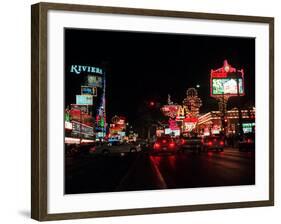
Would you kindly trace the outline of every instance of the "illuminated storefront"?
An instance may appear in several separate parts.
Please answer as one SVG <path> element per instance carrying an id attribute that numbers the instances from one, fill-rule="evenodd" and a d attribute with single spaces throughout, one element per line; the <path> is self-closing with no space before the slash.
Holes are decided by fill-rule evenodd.
<path id="1" fill-rule="evenodd" d="M 222 125 L 221 112 L 219 111 L 212 111 L 203 115 L 198 118 L 197 132 L 203 135 L 218 134 L 222 131 Z M 255 131 L 255 109 L 254 107 L 246 110 L 241 110 L 242 118 L 242 125 L 244 133 L 253 132 Z M 225 116 L 226 130 L 225 134 L 234 134 L 236 133 L 238 129 L 237 125 L 239 117 L 238 114 L 238 110 L 239 109 L 235 108 L 234 109 L 227 111 Z"/>

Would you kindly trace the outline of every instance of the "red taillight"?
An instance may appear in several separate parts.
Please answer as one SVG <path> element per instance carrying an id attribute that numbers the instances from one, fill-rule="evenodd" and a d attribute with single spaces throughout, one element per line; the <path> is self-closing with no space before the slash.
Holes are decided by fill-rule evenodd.
<path id="1" fill-rule="evenodd" d="M 213 144 L 214 143 L 210 141 L 206 144 L 208 144 L 208 146 L 212 146 Z"/>
<path id="2" fill-rule="evenodd" d="M 162 140 L 163 145 L 164 144 L 168 142 L 166 140 Z"/>
<path id="3" fill-rule="evenodd" d="M 175 147 L 175 143 L 173 142 L 169 144 L 169 148 L 174 148 Z"/>
<path id="4" fill-rule="evenodd" d="M 96 151 L 96 147 L 94 147 L 90 148 L 91 153 L 92 152 L 95 152 Z"/>
<path id="5" fill-rule="evenodd" d="M 181 144 L 185 144 L 186 142 L 183 138 L 181 141 Z"/>
<path id="6" fill-rule="evenodd" d="M 222 146 L 224 145 L 224 142 L 222 141 L 221 140 L 219 144 Z"/>
<path id="7" fill-rule="evenodd" d="M 159 149 L 160 148 L 160 144 L 159 143 L 155 143 L 154 145 L 154 149 Z"/>
<path id="8" fill-rule="evenodd" d="M 247 139 L 247 143 L 252 143 L 252 140 L 251 139 Z"/>

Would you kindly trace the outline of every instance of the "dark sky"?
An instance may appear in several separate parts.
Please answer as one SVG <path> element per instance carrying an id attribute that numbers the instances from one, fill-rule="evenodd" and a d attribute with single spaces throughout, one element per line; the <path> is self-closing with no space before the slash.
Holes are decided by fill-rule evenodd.
<path id="1" fill-rule="evenodd" d="M 207 112 L 211 110 L 217 110 L 217 101 L 210 97 L 210 88 L 209 84 L 210 76 L 210 70 L 222 67 L 224 59 L 227 59 L 230 64 L 238 69 L 243 68 L 245 72 L 245 91 L 246 95 L 240 99 L 241 105 L 254 105 L 255 99 L 255 40 L 252 38 L 241 38 L 210 36 L 202 36 L 158 33 L 124 32 L 94 30 L 68 29 L 65 29 L 65 104 L 75 103 L 75 95 L 80 93 L 80 87 L 83 74 L 77 75 L 69 73 L 70 67 L 73 64 L 96 66 L 102 66 L 106 65 L 106 77 L 107 87 L 106 91 L 107 113 L 110 119 L 114 114 L 127 116 L 131 122 L 138 117 L 137 111 L 140 107 L 145 106 L 145 101 L 154 100 L 162 105 L 166 103 L 168 94 L 171 94 L 172 100 L 179 103 L 184 99 L 187 88 L 200 84 L 199 95 L 204 103 L 200 112 Z M 230 98 L 228 106 L 230 108 L 237 104 L 237 97 L 235 98 Z"/>

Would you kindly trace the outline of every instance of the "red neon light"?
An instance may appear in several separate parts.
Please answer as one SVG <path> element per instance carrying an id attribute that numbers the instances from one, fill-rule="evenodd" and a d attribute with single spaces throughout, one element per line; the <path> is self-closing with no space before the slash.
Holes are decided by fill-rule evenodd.
<path id="1" fill-rule="evenodd" d="M 198 122 L 198 118 L 194 117 L 187 117 L 189 118 L 185 118 L 184 121 L 185 122 L 195 122 L 193 123 Z"/>
<path id="2" fill-rule="evenodd" d="M 226 78 L 227 77 L 227 73 L 225 72 L 220 73 L 214 72 L 211 73 L 213 79 L 214 78 Z"/>

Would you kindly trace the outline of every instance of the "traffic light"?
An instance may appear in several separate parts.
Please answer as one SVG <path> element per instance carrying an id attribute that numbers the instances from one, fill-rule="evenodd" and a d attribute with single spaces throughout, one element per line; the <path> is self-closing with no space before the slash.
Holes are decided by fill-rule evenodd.
<path id="1" fill-rule="evenodd" d="M 154 101 L 150 101 L 149 104 L 150 107 L 154 107 L 155 106 L 155 102 Z"/>

